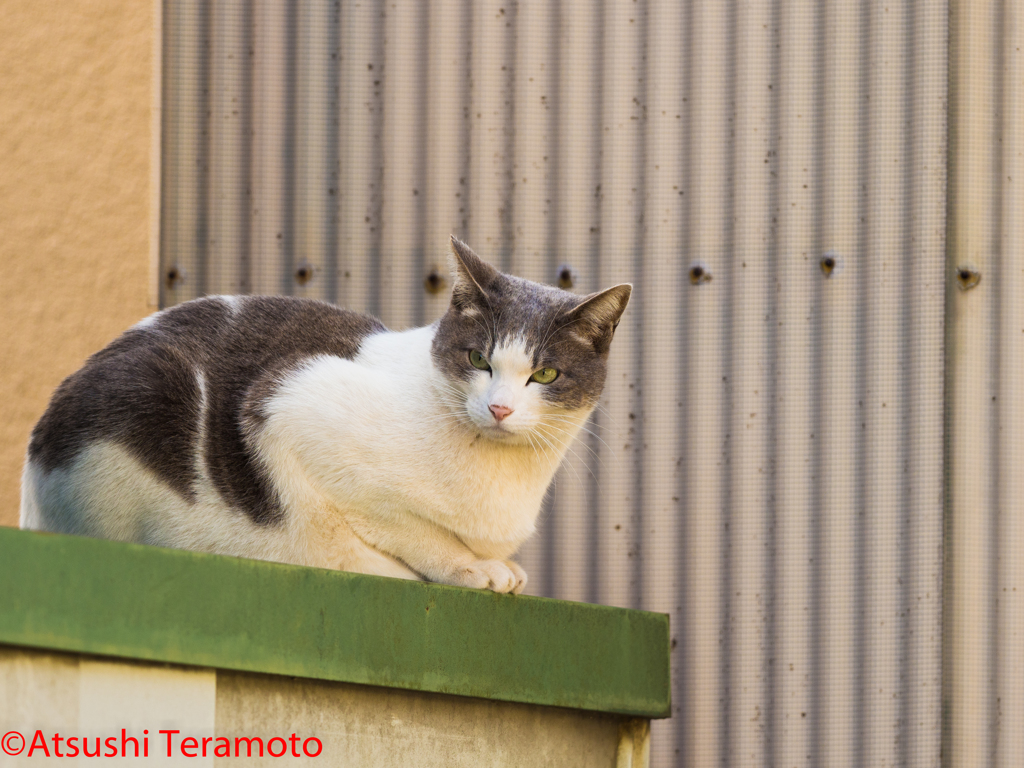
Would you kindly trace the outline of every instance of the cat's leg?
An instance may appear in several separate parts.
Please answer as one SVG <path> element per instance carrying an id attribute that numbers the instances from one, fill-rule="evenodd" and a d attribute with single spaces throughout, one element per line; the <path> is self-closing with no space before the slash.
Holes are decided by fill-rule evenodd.
<path id="1" fill-rule="evenodd" d="M 396 557 L 432 582 L 503 592 L 520 593 L 525 586 L 527 579 L 525 572 L 514 562 L 497 559 L 481 559 L 454 534 L 412 513 L 391 511 L 371 517 L 360 514 L 345 515 L 359 537 L 374 547 Z"/>
<path id="2" fill-rule="evenodd" d="M 344 541 L 339 541 L 337 569 L 344 571 L 412 580 L 423 580 L 420 575 L 392 557 L 362 541 L 349 527 L 345 526 L 348 530 L 348 534 L 343 537 Z"/>
<path id="3" fill-rule="evenodd" d="M 315 491 L 307 482 L 293 482 L 279 491 L 282 505 L 293 527 L 291 548 L 302 556 L 292 556 L 292 562 L 350 572 L 422 581 L 422 576 L 395 558 L 377 549 L 360 538 L 349 523 L 346 514 Z"/>

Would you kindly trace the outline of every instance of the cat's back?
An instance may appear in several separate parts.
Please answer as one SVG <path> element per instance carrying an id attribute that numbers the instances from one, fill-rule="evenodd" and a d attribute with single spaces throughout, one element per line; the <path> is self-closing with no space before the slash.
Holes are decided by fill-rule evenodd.
<path id="1" fill-rule="evenodd" d="M 89 359 L 84 366 L 61 383 L 31 435 L 23 484 L 22 526 L 69 530 L 67 508 L 56 515 L 61 521 L 45 520 L 47 504 L 39 496 L 40 480 L 57 470 L 67 470 L 95 445 L 114 445 L 158 477 L 172 492 L 185 501 L 193 501 L 203 472 L 227 504 L 247 510 L 256 517 L 274 515 L 273 495 L 245 447 L 239 421 L 246 394 L 254 385 L 290 368 L 306 358 L 323 354 L 353 359 L 366 336 L 387 330 L 375 319 L 318 301 L 286 297 L 214 297 L 189 301 L 146 318 Z M 67 498 L 48 505 L 68 507 Z"/>

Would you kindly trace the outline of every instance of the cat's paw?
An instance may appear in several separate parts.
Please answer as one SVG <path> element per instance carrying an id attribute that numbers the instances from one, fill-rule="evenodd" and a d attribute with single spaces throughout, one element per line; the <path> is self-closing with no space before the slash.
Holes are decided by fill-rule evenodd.
<path id="1" fill-rule="evenodd" d="M 512 571 L 516 578 L 516 582 L 511 591 L 515 594 L 520 594 L 526 586 L 528 579 L 526 572 L 514 561 L 508 560 L 503 563 Z"/>
<path id="2" fill-rule="evenodd" d="M 526 584 L 526 574 L 518 565 L 510 561 L 503 562 L 496 560 L 476 560 L 457 569 L 452 574 L 449 583 L 460 586 L 481 589 L 488 589 L 500 593 L 514 592 L 518 594 Z"/>

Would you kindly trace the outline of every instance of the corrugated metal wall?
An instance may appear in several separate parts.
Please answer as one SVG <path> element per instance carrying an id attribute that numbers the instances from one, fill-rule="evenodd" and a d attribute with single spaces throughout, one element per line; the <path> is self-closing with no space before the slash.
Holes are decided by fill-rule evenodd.
<path id="1" fill-rule="evenodd" d="M 1024 197 L 1018 187 L 1024 180 L 1024 4 L 1007 0 L 964 1 L 956 5 L 951 16 L 950 63 L 949 269 L 947 354 L 948 428 L 948 514 L 946 568 L 947 633 L 945 695 L 948 702 L 944 752 L 954 766 L 1021 766 L 1024 760 L 1024 429 Z"/>
<path id="2" fill-rule="evenodd" d="M 937 766 L 965 766 L 1024 765 L 1024 480 L 1024 415 L 1012 397 L 1024 387 L 1024 261 L 1024 210 L 1013 179 L 1024 179 L 1023 3 L 1013 0 L 964 1 L 949 14 L 945 2 L 810 2 L 431 0 L 427 3 L 164 0 L 161 289 L 164 306 L 209 292 L 264 292 L 316 296 L 377 314 L 393 328 L 430 322 L 447 307 L 446 240 L 454 232 L 503 269 L 584 292 L 628 280 L 637 290 L 616 339 L 604 404 L 558 478 L 538 536 L 522 555 L 534 593 L 672 613 L 675 717 L 655 725 L 654 765 Z M 943 644 L 943 577 L 948 610 Z M 947 196 L 947 118 L 951 127 Z"/>

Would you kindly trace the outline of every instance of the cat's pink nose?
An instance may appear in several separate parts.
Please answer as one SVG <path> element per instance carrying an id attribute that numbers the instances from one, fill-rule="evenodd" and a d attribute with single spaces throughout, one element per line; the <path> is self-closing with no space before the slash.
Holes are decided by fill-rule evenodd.
<path id="1" fill-rule="evenodd" d="M 490 404 L 489 409 L 493 415 L 496 421 L 500 422 L 514 411 L 506 406 Z"/>

